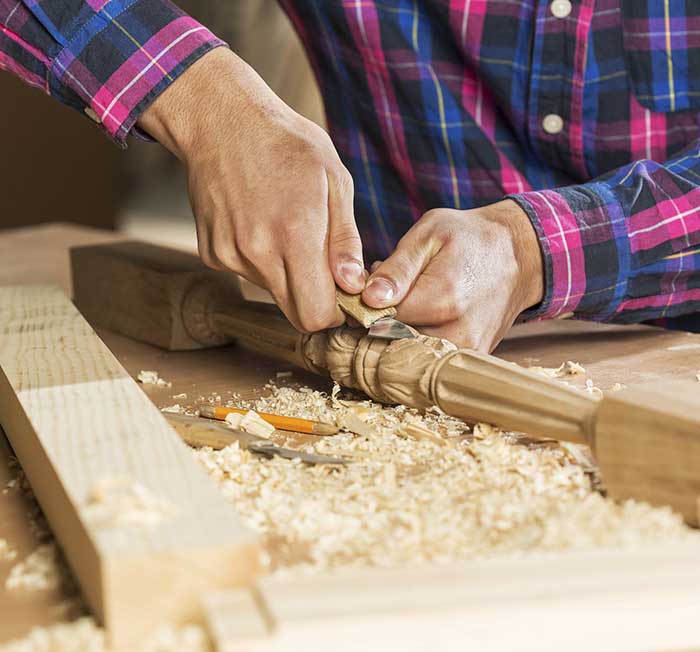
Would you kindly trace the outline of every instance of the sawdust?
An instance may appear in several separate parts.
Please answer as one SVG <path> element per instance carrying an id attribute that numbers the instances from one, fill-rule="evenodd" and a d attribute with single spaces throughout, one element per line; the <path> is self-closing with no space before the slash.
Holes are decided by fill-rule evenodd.
<path id="1" fill-rule="evenodd" d="M 155 385 L 161 387 L 171 387 L 172 383 L 164 379 L 159 377 L 159 373 L 157 371 L 147 370 L 141 370 L 137 376 L 137 380 L 141 383 L 145 385 Z"/>
<path id="2" fill-rule="evenodd" d="M 233 445 L 221 451 L 203 449 L 192 451 L 250 527 L 264 535 L 271 569 L 278 573 L 321 573 L 344 566 L 393 566 L 426 562 L 448 563 L 457 560 L 516 554 L 537 550 L 561 550 L 593 546 L 635 546 L 691 536 L 678 514 L 632 501 L 616 504 L 594 490 L 592 460 L 575 447 L 563 447 L 551 440 L 533 440 L 480 423 L 471 431 L 464 423 L 433 408 L 423 415 L 403 406 L 385 407 L 368 401 L 341 399 L 338 388 L 330 396 L 310 389 L 269 386 L 270 395 L 245 404 L 248 408 L 344 425 L 353 419 L 362 423 L 362 435 L 346 432 L 301 446 L 307 451 L 350 458 L 354 463 L 345 467 L 311 466 L 278 458 L 265 461 Z M 430 432 L 432 437 L 406 438 L 407 427 L 414 432 Z M 293 439 L 279 442 L 294 448 Z"/>
<path id="3" fill-rule="evenodd" d="M 175 404 L 161 408 L 161 411 L 167 413 L 175 413 L 180 414 L 185 413 L 185 409 L 179 404 Z"/>
<path id="4" fill-rule="evenodd" d="M 528 367 L 529 370 L 549 378 L 562 378 L 568 376 L 578 375 L 587 373 L 586 372 L 585 368 L 577 362 L 567 361 L 555 368 L 551 368 L 539 366 L 534 366 Z"/>
<path id="5" fill-rule="evenodd" d="M 59 588 L 65 583 L 64 577 L 67 572 L 65 565 L 59 562 L 59 554 L 57 546 L 53 543 L 46 543 L 40 545 L 24 559 L 13 566 L 5 581 L 4 588 L 9 591 L 47 591 Z"/>
<path id="6" fill-rule="evenodd" d="M 154 494 L 150 489 L 128 477 L 105 477 L 96 483 L 92 489 L 82 510 L 82 514 L 86 521 L 99 528 L 134 527 L 152 528 L 174 514 L 175 510 L 168 502 Z"/>
<path id="7" fill-rule="evenodd" d="M 1 652 L 109 652 L 104 631 L 92 617 L 84 616 L 71 622 L 60 623 L 45 627 L 34 627 L 27 636 L 4 644 Z M 146 642 L 139 652 L 212 652 L 208 636 L 201 626 L 190 625 L 179 628 L 167 627 L 160 628 L 151 641 Z"/>
<path id="8" fill-rule="evenodd" d="M 594 384 L 592 379 L 587 379 L 585 385 L 585 391 L 591 395 L 597 398 L 602 398 L 603 394 L 602 390 L 596 386 Z"/>
<path id="9" fill-rule="evenodd" d="M 6 643 L 3 647 L 3 652 L 106 652 L 104 630 L 98 627 L 92 618 L 85 617 L 71 623 L 61 623 L 46 627 L 34 627 L 26 637 Z"/>
<path id="10" fill-rule="evenodd" d="M 17 551 L 13 549 L 9 542 L 5 539 L 0 539 L 0 562 L 4 562 L 13 561 L 17 555 Z"/>

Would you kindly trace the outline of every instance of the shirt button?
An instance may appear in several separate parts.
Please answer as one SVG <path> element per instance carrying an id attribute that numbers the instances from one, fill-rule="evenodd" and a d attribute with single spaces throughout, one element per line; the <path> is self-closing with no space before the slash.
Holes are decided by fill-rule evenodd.
<path id="1" fill-rule="evenodd" d="M 542 126 L 545 132 L 549 134 L 553 135 L 557 134 L 561 132 L 564 126 L 564 122 L 560 115 L 554 114 L 549 114 L 544 117 L 542 122 Z"/>
<path id="2" fill-rule="evenodd" d="M 550 6 L 551 12 L 555 17 L 560 19 L 568 17 L 572 11 L 572 5 L 570 0 L 553 0 Z"/>

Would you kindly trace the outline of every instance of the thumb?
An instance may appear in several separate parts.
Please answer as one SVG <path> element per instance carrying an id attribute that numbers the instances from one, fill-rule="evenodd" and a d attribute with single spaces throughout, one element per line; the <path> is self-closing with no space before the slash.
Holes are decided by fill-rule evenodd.
<path id="1" fill-rule="evenodd" d="M 374 268 L 362 295 L 364 302 L 371 307 L 380 308 L 396 305 L 404 299 L 428 263 L 432 255 L 430 243 L 423 241 L 416 236 L 415 231 L 411 230 L 400 240 L 393 254 Z"/>
<path id="2" fill-rule="evenodd" d="M 355 222 L 353 201 L 354 195 L 352 177 L 341 165 L 339 173 L 328 175 L 329 201 L 329 263 L 336 284 L 344 290 L 352 294 L 359 294 L 365 286 L 365 273 L 363 261 L 362 242 Z"/>

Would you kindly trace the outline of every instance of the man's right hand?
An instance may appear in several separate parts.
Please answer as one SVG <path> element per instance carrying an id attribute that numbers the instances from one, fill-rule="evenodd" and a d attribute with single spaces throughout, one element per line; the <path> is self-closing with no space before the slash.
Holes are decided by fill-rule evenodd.
<path id="1" fill-rule="evenodd" d="M 199 250 L 203 261 L 210 267 L 234 272 L 269 290 L 294 327 L 309 333 L 339 325 L 345 320 L 334 299 L 336 284 L 352 294 L 364 290 L 362 247 L 354 218 L 352 180 L 325 131 L 292 110 L 278 98 L 252 68 L 226 48 L 217 48 L 194 64 L 143 113 L 138 125 L 178 156 L 187 166 L 190 198 L 196 222 Z"/>

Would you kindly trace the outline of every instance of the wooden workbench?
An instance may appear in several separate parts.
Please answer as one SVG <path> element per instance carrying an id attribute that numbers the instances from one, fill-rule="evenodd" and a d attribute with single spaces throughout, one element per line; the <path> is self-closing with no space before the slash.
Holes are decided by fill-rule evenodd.
<path id="1" fill-rule="evenodd" d="M 589 378 L 604 391 L 618 382 L 630 385 L 670 376 L 694 379 L 700 368 L 700 335 L 667 332 L 645 327 L 615 327 L 561 321 L 517 327 L 496 353 L 525 366 L 554 367 L 569 359 L 580 363 L 588 370 L 586 376 L 573 376 L 570 382 L 582 386 Z M 186 406 L 194 404 L 198 397 L 221 394 L 224 401 L 233 391 L 249 397 L 262 390 L 265 383 L 278 372 L 293 368 L 235 347 L 204 351 L 169 353 L 101 330 L 100 335 L 133 377 L 142 369 L 154 369 L 173 384 L 171 388 L 145 388 L 159 408 L 176 402 Z M 50 225 L 0 233 L 0 285 L 24 283 L 54 283 L 70 293 L 68 248 L 75 245 L 104 243 L 121 239 L 118 235 L 66 225 Z M 0 589 L 0 642 L 22 635 L 33 625 L 50 623 L 60 619 L 60 606 L 64 598 L 59 592 L 9 593 Z M 0 494 L 0 538 L 7 538 L 22 558 L 38 545 L 26 518 L 27 505 L 18 493 Z M 9 465 L 11 451 L 0 430 L 0 488 L 11 476 Z M 327 381 L 295 369 L 293 380 L 319 388 L 330 388 Z M 13 563 L 0 561 L 0 587 Z M 172 396 L 185 392 L 188 400 L 177 400 Z"/>

